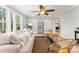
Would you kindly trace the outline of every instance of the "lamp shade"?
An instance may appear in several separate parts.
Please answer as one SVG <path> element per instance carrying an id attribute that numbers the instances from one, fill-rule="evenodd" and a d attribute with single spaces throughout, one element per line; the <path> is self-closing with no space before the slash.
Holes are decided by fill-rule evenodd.
<path id="1" fill-rule="evenodd" d="M 28 26 L 32 26 L 32 23 L 28 23 Z"/>

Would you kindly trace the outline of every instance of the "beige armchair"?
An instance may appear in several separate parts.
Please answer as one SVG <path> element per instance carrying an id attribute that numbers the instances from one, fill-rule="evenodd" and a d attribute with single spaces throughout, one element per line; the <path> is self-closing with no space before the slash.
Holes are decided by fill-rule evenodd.
<path id="1" fill-rule="evenodd" d="M 70 39 L 68 40 L 64 40 L 56 42 L 50 45 L 49 46 L 49 50 L 52 50 L 53 52 L 62 53 L 69 53 L 71 50 L 74 44 L 75 46 L 76 42 L 77 41 Z"/>

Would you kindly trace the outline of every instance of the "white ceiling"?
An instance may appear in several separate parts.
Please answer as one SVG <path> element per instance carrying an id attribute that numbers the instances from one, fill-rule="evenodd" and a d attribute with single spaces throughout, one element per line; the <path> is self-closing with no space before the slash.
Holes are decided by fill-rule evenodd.
<path id="1" fill-rule="evenodd" d="M 15 10 L 15 11 L 19 11 L 18 12 L 26 17 L 35 17 L 36 15 L 36 18 L 38 13 L 34 13 L 31 11 L 38 11 L 39 9 L 39 5 L 9 5 L 7 6 Z M 49 16 L 46 17 L 52 17 L 57 15 L 58 14 L 62 13 L 64 11 L 73 7 L 73 5 L 43 5 L 47 8 L 45 9 L 55 9 L 55 12 L 49 12 Z M 44 18 L 44 15 L 41 15 L 41 18 L 43 16 Z"/>

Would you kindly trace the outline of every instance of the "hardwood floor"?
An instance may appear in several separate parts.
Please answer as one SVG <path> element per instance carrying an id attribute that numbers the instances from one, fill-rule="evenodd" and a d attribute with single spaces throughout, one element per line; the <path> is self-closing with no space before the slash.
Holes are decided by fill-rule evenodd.
<path id="1" fill-rule="evenodd" d="M 45 36 L 40 36 L 42 37 L 38 36 L 36 38 L 35 36 L 34 46 L 33 47 L 33 51 L 31 52 L 36 53 L 47 53 L 49 44 L 48 38 Z"/>

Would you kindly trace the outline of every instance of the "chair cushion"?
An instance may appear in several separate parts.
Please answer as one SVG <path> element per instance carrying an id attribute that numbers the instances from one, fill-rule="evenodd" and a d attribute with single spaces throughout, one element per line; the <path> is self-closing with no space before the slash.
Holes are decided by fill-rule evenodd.
<path id="1" fill-rule="evenodd" d="M 58 33 L 52 33 L 48 36 L 51 37 L 54 42 L 57 42 L 63 40 L 65 38 L 61 37 Z"/>
<path id="2" fill-rule="evenodd" d="M 59 51 L 60 47 L 58 44 L 54 43 L 53 42 L 50 46 L 49 44 L 49 49 L 54 51 L 57 52 Z"/>
<path id="3" fill-rule="evenodd" d="M 69 53 L 69 48 L 65 46 L 62 48 L 61 47 L 58 53 Z"/>
<path id="4" fill-rule="evenodd" d="M 79 53 L 79 46 L 78 45 L 74 45 L 71 50 L 70 53 Z"/>
<path id="5" fill-rule="evenodd" d="M 61 46 L 65 46 L 64 45 L 66 46 L 71 44 L 72 42 L 72 40 L 70 39 L 66 39 L 62 40 L 57 42 L 55 42 Z"/>

